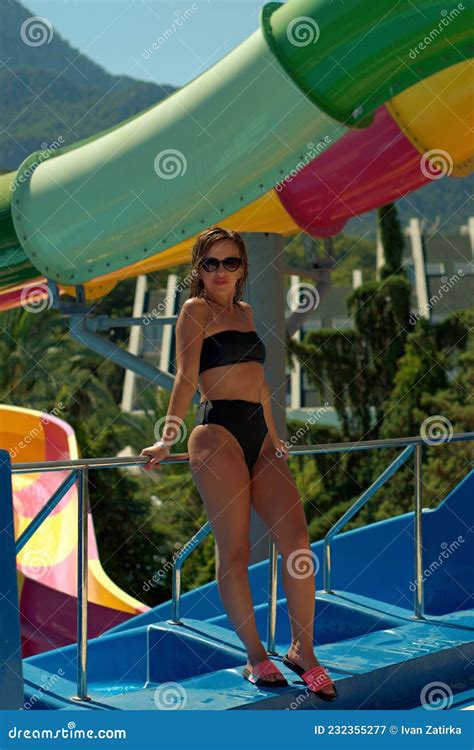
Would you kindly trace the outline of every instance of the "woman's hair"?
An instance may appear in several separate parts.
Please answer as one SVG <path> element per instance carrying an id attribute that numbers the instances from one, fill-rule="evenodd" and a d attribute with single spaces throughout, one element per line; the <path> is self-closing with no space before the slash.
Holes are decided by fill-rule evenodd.
<path id="1" fill-rule="evenodd" d="M 192 250 L 191 271 L 192 278 L 189 297 L 203 297 L 204 285 L 198 274 L 199 265 L 202 259 L 206 257 L 213 244 L 217 241 L 228 239 L 232 240 L 240 250 L 240 256 L 242 260 L 243 275 L 237 282 L 234 295 L 234 303 L 242 299 L 244 286 L 248 276 L 248 257 L 243 239 L 239 233 L 214 225 L 200 233 L 197 237 Z"/>

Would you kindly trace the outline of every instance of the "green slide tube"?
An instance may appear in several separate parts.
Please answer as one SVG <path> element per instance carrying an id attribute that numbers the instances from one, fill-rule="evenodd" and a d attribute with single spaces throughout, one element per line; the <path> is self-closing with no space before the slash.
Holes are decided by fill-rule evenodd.
<path id="1" fill-rule="evenodd" d="M 311 100 L 332 117 L 348 126 L 366 126 L 371 120 L 376 109 L 390 98 L 436 72 L 473 56 L 473 0 L 445 4 L 445 0 L 351 0 L 345 3 L 338 0 L 292 0 L 287 3 L 271 2 L 262 7 L 261 20 L 267 41 L 281 64 L 299 87 Z"/>
<path id="2" fill-rule="evenodd" d="M 272 2 L 262 9 L 260 28 L 216 65 L 155 106 L 75 148 L 68 147 L 38 160 L 38 151 L 28 157 L 19 167 L 12 196 L 12 219 L 17 238 L 32 264 L 44 275 L 63 284 L 79 284 L 162 252 L 259 198 L 287 176 L 300 160 L 331 147 L 346 131 L 346 125 L 367 125 L 374 109 L 402 89 L 471 53 L 466 9 L 446 12 L 449 24 L 427 44 L 422 41 L 442 14 L 439 0 L 419 0 L 416 9 L 411 1 L 353 0 L 350 5 L 329 0 L 292 0 L 284 5 Z M 320 35 L 315 43 L 302 40 L 297 23 L 317 22 Z"/>
<path id="3" fill-rule="evenodd" d="M 16 185 L 17 170 L 0 174 L 0 289 L 38 278 L 39 273 L 19 243 L 12 220 L 11 209 L 11 202 Z M 138 116 L 156 107 L 158 103 L 154 104 L 114 125 L 85 138 L 65 146 L 58 150 L 50 149 L 38 150 L 29 155 L 28 162 L 34 161 L 39 163 L 47 158 L 53 158 L 57 155 L 79 148 L 89 142 L 105 135 L 120 127 Z"/>
<path id="4" fill-rule="evenodd" d="M 40 162 L 31 154 L 18 169 L 11 210 L 17 235 L 30 260 L 43 275 L 65 284 L 78 284 L 160 252 L 252 202 L 283 180 L 307 152 L 316 148 L 327 148 L 344 135 L 347 129 L 319 110 L 295 85 L 270 51 L 260 28 L 216 65 L 151 109 L 104 136 Z"/>

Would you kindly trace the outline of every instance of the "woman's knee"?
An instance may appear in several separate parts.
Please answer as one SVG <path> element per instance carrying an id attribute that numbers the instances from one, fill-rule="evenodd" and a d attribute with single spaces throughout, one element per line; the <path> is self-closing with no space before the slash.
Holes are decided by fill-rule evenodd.
<path id="1" fill-rule="evenodd" d="M 237 572 L 245 572 L 248 568 L 250 557 L 249 545 L 229 546 L 227 544 L 225 549 L 218 548 L 218 568 L 220 568 L 222 572 L 232 571 Z"/>
<path id="2" fill-rule="evenodd" d="M 295 556 L 299 551 L 303 557 L 304 553 L 311 554 L 311 549 L 308 531 L 306 527 L 300 527 L 302 528 L 288 529 L 284 534 L 274 540 L 280 554 L 284 557 Z"/>

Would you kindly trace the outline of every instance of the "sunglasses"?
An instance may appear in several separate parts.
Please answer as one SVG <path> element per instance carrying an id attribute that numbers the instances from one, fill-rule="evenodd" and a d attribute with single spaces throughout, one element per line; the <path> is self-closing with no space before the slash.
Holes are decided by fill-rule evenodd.
<path id="1" fill-rule="evenodd" d="M 222 261 L 214 257 L 210 257 L 206 258 L 201 261 L 201 266 L 205 272 L 213 272 L 217 271 L 221 264 L 221 262 L 225 270 L 233 272 L 239 269 L 242 262 L 240 257 L 230 257 L 223 259 Z"/>

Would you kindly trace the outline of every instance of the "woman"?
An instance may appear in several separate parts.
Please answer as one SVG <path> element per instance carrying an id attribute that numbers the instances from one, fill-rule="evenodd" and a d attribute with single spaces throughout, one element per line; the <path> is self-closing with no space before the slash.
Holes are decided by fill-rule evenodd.
<path id="1" fill-rule="evenodd" d="M 218 590 L 229 619 L 246 648 L 248 659 L 242 675 L 256 685 L 277 687 L 288 684 L 281 672 L 270 660 L 257 632 L 248 577 L 250 504 L 267 525 L 282 558 L 282 580 L 287 599 L 293 641 L 282 662 L 300 675 L 313 692 L 325 700 L 336 699 L 337 691 L 325 668 L 318 663 L 313 651 L 313 632 L 315 597 L 314 568 L 303 578 L 294 559 L 312 560 L 306 521 L 296 486 L 286 462 L 288 456 L 284 441 L 278 438 L 271 411 L 271 395 L 264 374 L 265 347 L 256 330 L 250 305 L 240 300 L 248 274 L 248 260 L 243 240 L 238 233 L 214 226 L 198 235 L 192 254 L 192 280 L 189 298 L 183 305 L 176 324 L 177 371 L 161 440 L 140 453 L 151 458 L 145 468 L 154 468 L 167 456 L 198 385 L 202 396 L 194 427 L 188 439 L 189 468 L 205 506 L 218 548 L 217 577 Z"/>

